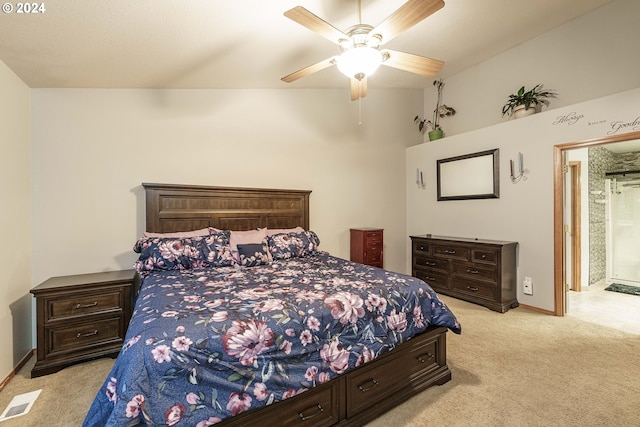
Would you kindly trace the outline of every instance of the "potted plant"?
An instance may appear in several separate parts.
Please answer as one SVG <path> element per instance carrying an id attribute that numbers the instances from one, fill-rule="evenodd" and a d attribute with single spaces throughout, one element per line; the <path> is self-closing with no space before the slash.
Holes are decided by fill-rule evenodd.
<path id="1" fill-rule="evenodd" d="M 539 104 L 549 105 L 549 102 L 547 98 L 553 98 L 557 97 L 557 93 L 552 90 L 545 90 L 542 88 L 542 84 L 538 84 L 528 91 L 526 91 L 523 85 L 516 94 L 510 94 L 508 100 L 502 109 L 502 115 L 508 114 L 518 118 L 530 115 L 535 113 L 536 109 Z"/>
<path id="2" fill-rule="evenodd" d="M 419 132 L 425 132 L 423 131 L 428 128 L 432 129 L 428 133 L 430 141 L 442 138 L 445 134 L 439 124 L 439 119 L 445 117 L 455 115 L 456 111 L 455 109 L 444 104 L 442 104 L 442 91 L 444 83 L 441 79 L 433 81 L 433 85 L 437 88 L 437 100 L 436 107 L 433 112 L 433 120 L 422 119 L 418 116 L 414 117 L 414 122 L 418 123 Z"/>

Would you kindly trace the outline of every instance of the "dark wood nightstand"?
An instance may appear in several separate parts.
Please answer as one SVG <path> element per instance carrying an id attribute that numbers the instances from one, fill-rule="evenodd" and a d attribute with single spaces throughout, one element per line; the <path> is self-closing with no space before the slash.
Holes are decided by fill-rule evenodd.
<path id="1" fill-rule="evenodd" d="M 383 229 L 375 228 L 352 228 L 350 231 L 350 260 L 356 262 L 372 266 L 383 268 Z"/>
<path id="2" fill-rule="evenodd" d="M 105 356 L 116 357 L 122 346 L 132 311 L 133 300 L 139 279 L 135 270 L 127 270 L 56 277 L 51 278 L 30 290 L 36 299 L 37 335 L 37 361 L 31 372 L 32 378 L 56 372 L 72 364 Z"/>

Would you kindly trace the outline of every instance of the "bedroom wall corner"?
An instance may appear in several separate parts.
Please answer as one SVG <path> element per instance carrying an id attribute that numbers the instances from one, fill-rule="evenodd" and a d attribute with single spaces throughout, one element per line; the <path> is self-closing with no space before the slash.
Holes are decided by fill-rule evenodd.
<path id="1" fill-rule="evenodd" d="M 32 349 L 32 299 L 30 294 L 32 261 L 31 250 L 30 127 L 30 88 L 12 72 L 4 63 L 0 61 L 0 141 L 0 180 L 3 184 L 0 188 L 0 196 L 3 206 L 0 210 L 0 231 L 6 244 L 0 245 L 0 256 L 3 260 L 3 273 L 0 278 L 0 336 L 4 337 L 0 358 L 0 380 L 5 379 Z"/>

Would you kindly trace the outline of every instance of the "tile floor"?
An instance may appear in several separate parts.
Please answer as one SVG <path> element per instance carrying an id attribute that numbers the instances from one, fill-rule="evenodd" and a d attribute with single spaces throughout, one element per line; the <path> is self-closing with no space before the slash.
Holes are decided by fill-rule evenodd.
<path id="1" fill-rule="evenodd" d="M 576 317 L 582 320 L 607 326 L 613 328 L 640 335 L 640 296 L 619 293 L 603 290 L 607 286 L 604 280 L 590 286 L 582 288 L 582 292 L 576 292 L 570 291 L 568 295 L 568 310 L 567 315 Z"/>

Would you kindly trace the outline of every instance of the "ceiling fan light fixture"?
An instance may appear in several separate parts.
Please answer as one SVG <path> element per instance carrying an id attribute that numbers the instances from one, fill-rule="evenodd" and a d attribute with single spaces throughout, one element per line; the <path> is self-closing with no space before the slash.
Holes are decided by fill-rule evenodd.
<path id="1" fill-rule="evenodd" d="M 337 59 L 336 64 L 340 72 L 350 78 L 356 78 L 360 75 L 360 80 L 365 77 L 373 74 L 378 68 L 382 61 L 382 56 L 379 50 L 366 46 L 360 46 L 344 51 Z"/>

